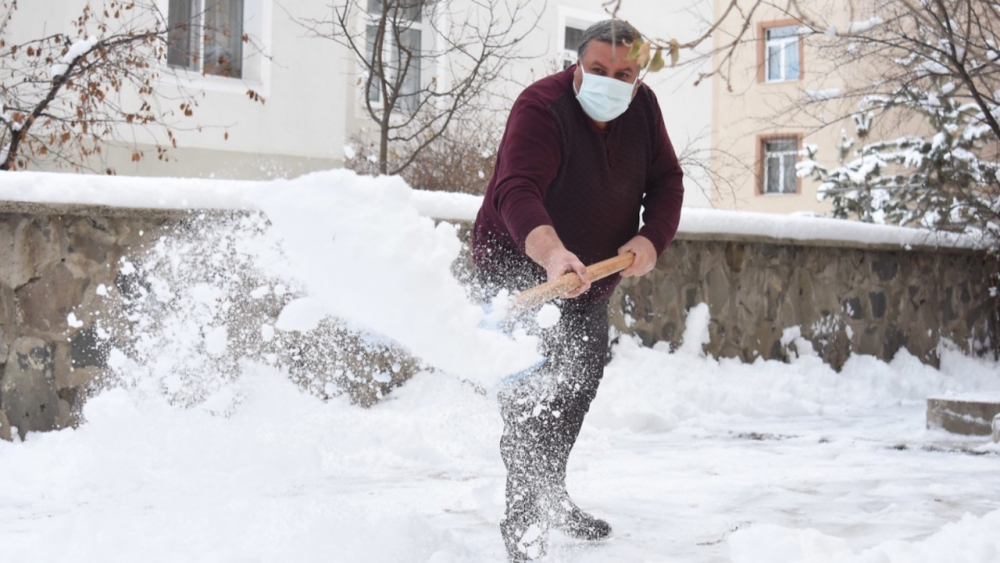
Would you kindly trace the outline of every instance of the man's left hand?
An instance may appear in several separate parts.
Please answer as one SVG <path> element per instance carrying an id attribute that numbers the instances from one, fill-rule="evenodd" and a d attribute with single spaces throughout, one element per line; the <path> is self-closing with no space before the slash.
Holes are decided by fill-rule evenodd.
<path id="1" fill-rule="evenodd" d="M 657 259 L 656 249 L 650 240 L 641 235 L 637 235 L 624 245 L 618 249 L 619 254 L 630 252 L 634 253 L 635 257 L 631 266 L 620 273 L 624 277 L 636 277 L 644 275 L 653 269 Z"/>

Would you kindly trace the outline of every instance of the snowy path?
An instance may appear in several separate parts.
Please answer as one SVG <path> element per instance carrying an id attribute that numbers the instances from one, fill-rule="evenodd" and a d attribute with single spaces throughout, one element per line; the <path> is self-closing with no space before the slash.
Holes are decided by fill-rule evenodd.
<path id="1" fill-rule="evenodd" d="M 503 470 L 494 446 L 501 428 L 489 401 L 443 375 L 424 374 L 393 401 L 367 412 L 341 404 L 323 404 L 273 379 L 262 381 L 234 417 L 224 418 L 142 402 L 154 415 L 146 421 L 125 393 L 112 393 L 95 400 L 91 424 L 76 431 L 37 436 L 22 444 L 0 444 L 0 544 L 11 561 L 64 562 L 132 561 L 467 562 L 504 560 L 497 525 L 502 509 Z M 547 561 L 583 562 L 657 561 L 730 562 L 730 532 L 772 523 L 793 530 L 810 528 L 845 540 L 855 552 L 893 540 L 920 541 L 968 513 L 978 517 L 1000 509 L 1000 454 L 981 439 L 948 442 L 948 447 L 978 448 L 983 455 L 924 450 L 949 437 L 924 430 L 921 404 L 881 408 L 877 413 L 780 417 L 702 416 L 669 431 L 636 431 L 587 425 L 571 462 L 570 489 L 578 502 L 614 523 L 615 539 L 592 547 L 555 535 Z M 620 398 L 612 390 L 595 411 Z"/>

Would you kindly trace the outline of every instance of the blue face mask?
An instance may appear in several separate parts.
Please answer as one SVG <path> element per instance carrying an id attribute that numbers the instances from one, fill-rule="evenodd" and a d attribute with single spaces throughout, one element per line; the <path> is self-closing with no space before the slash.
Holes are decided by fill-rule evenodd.
<path id="1" fill-rule="evenodd" d="M 608 122 L 618 117 L 626 111 L 631 101 L 635 83 L 628 83 L 614 78 L 596 75 L 585 72 L 581 69 L 582 75 L 582 82 L 576 97 L 586 114 L 596 122 Z"/>

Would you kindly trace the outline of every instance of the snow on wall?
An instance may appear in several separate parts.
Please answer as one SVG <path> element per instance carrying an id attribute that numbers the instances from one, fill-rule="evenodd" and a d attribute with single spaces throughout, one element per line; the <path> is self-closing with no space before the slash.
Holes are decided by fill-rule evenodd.
<path id="1" fill-rule="evenodd" d="M 0 201 L 78 205 L 98 205 L 128 208 L 249 210 L 260 209 L 250 195 L 256 189 L 277 188 L 278 183 L 178 178 L 116 177 L 28 172 L 21 172 L 0 178 Z M 971 238 L 947 234 L 935 234 L 920 230 L 823 218 L 688 208 L 682 215 L 679 233 L 697 235 L 705 234 L 754 236 L 788 240 L 845 242 L 872 245 L 924 246 L 954 248 L 982 248 L 985 242 Z M 473 220 L 481 204 L 481 196 L 409 190 L 409 203 L 424 216 L 447 220 Z M 317 173 L 286 183 L 293 186 L 298 182 L 323 182 L 326 173 Z"/>

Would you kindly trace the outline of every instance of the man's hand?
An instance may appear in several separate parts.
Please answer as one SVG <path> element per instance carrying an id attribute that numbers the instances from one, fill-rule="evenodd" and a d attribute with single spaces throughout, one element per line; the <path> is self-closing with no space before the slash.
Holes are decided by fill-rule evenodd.
<path id="1" fill-rule="evenodd" d="M 656 250 L 651 241 L 641 235 L 637 235 L 624 245 L 618 249 L 619 254 L 630 252 L 634 253 L 635 257 L 631 266 L 620 273 L 624 277 L 638 277 L 644 275 L 654 268 L 657 258 Z"/>
<path id="2" fill-rule="evenodd" d="M 543 225 L 535 228 L 530 232 L 525 241 L 525 250 L 529 257 L 545 269 L 549 281 L 556 279 L 569 272 L 576 272 L 582 283 L 577 289 L 562 296 L 567 299 L 576 297 L 587 291 L 591 285 L 585 266 L 576 255 L 566 249 L 552 227 Z"/>

